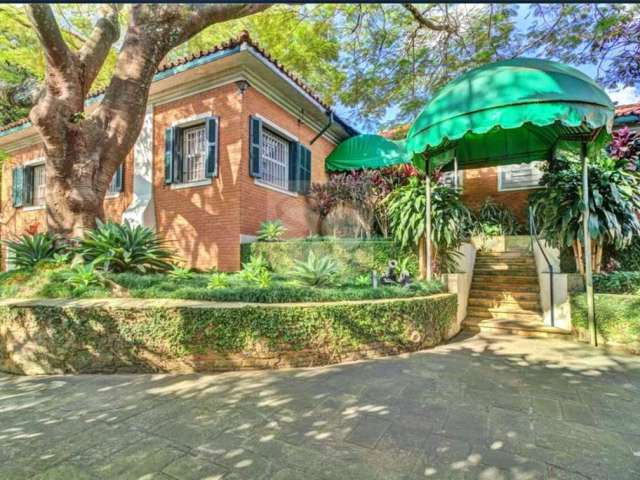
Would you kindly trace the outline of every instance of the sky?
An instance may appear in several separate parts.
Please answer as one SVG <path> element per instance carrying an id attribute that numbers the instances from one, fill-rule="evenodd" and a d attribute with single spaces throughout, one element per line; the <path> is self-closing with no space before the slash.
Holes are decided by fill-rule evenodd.
<path id="1" fill-rule="evenodd" d="M 617 89 L 606 89 L 607 94 L 615 104 L 620 105 L 635 103 L 640 103 L 640 81 L 635 86 L 631 86 Z M 338 104 L 335 108 L 337 114 L 356 128 L 361 131 L 371 133 L 371 129 L 365 128 L 361 122 L 350 114 L 349 110 Z M 516 27 L 522 30 L 526 30 L 530 22 L 527 18 L 528 4 L 518 4 L 519 8 L 518 17 L 516 21 Z M 596 65 L 571 65 L 593 78 L 596 77 Z M 385 117 L 381 119 L 380 123 L 384 125 L 392 121 L 397 115 L 398 111 L 397 107 L 390 106 Z"/>

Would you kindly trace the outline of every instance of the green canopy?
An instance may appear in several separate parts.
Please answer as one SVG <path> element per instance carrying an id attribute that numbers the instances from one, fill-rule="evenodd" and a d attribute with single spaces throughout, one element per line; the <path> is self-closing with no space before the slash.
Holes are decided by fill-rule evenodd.
<path id="1" fill-rule="evenodd" d="M 344 141 L 337 146 L 326 159 L 326 170 L 331 171 L 346 171 L 366 168 L 377 169 L 403 163 L 411 163 L 411 158 L 406 152 L 403 141 L 393 141 L 379 135 L 367 134 L 362 134 L 350 138 Z"/>
<path id="2" fill-rule="evenodd" d="M 424 154 L 431 158 L 431 165 L 435 167 L 445 165 L 456 157 L 460 169 L 528 162 L 550 159 L 557 142 L 561 140 L 577 140 L 592 135 L 594 131 L 610 131 L 614 116 L 613 104 L 607 95 L 591 78 L 574 68 L 546 60 L 519 58 L 486 65 L 470 71 L 448 84 L 428 103 L 410 128 L 405 147 L 410 154 Z"/>

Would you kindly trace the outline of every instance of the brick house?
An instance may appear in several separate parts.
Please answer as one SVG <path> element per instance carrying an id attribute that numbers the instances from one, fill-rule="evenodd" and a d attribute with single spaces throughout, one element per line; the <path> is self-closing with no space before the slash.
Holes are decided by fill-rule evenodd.
<path id="1" fill-rule="evenodd" d="M 462 199 L 468 207 L 475 210 L 487 199 L 491 199 L 510 208 L 520 223 L 527 224 L 527 210 L 528 198 L 531 191 L 537 188 L 542 174 L 540 166 L 543 162 L 535 163 L 528 164 L 463 170 L 458 171 L 458 184 L 462 190 Z M 615 110 L 614 129 L 626 126 L 635 131 L 640 131 L 640 104 L 618 105 Z M 383 136 L 390 138 L 404 138 L 410 125 L 405 125 L 394 129 L 381 132 Z M 443 180 L 451 185 L 454 181 L 454 172 L 446 172 Z"/>
<path id="2" fill-rule="evenodd" d="M 336 145 L 356 132 L 332 112 L 320 98 L 251 40 L 246 33 L 239 38 L 200 53 L 160 66 L 152 84 L 144 126 L 134 148 L 114 177 L 105 200 L 106 217 L 118 221 L 126 220 L 154 228 L 169 242 L 188 266 L 203 269 L 215 267 L 226 272 L 240 269 L 240 243 L 252 240 L 262 221 L 280 219 L 292 238 L 316 233 L 317 219 L 308 204 L 306 195 L 311 182 L 321 181 L 325 178 L 324 160 Z M 42 146 L 35 130 L 26 119 L 0 128 L 0 149 L 9 154 L 2 166 L 1 205 L 1 237 L 5 239 L 46 227 L 45 183 Z M 99 93 L 89 98 L 87 110 L 100 97 Z"/>

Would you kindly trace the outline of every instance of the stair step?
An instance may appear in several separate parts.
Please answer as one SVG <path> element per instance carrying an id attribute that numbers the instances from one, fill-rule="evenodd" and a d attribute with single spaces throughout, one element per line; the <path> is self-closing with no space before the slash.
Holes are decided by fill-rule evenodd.
<path id="1" fill-rule="evenodd" d="M 515 261 L 505 261 L 503 260 L 489 261 L 486 259 L 478 259 L 475 263 L 475 267 L 478 268 L 502 269 L 517 268 L 525 268 L 536 269 L 536 265 L 534 261 L 525 261 L 521 260 Z"/>
<path id="2" fill-rule="evenodd" d="M 532 253 L 528 250 L 510 250 L 512 251 L 496 252 L 484 251 L 480 251 L 477 253 L 476 258 L 511 258 L 509 259 L 518 258 L 533 258 Z"/>
<path id="3" fill-rule="evenodd" d="M 500 289 L 490 290 L 486 285 L 481 288 L 473 289 L 470 292 L 469 299 L 474 298 L 489 300 L 516 301 L 539 301 L 539 294 L 538 290 L 527 291 L 528 287 L 525 286 L 523 291 L 514 290 L 514 288 L 510 287 L 506 290 Z"/>
<path id="4" fill-rule="evenodd" d="M 545 338 L 572 339 L 571 332 L 559 328 L 546 326 L 541 322 L 530 322 L 512 319 L 486 319 L 474 317 L 467 317 L 463 322 L 463 327 L 468 331 L 484 333 L 505 333 L 522 336 Z"/>
<path id="5" fill-rule="evenodd" d="M 541 308 L 538 299 L 530 300 L 498 299 L 469 296 L 468 305 L 470 307 L 488 308 L 491 309 L 509 311 L 519 311 L 523 310 L 535 312 L 540 312 Z"/>
<path id="6" fill-rule="evenodd" d="M 522 268 L 494 269 L 485 267 L 480 268 L 479 269 L 477 265 L 474 270 L 474 274 L 479 275 L 483 275 L 500 276 L 505 275 L 512 276 L 536 276 L 537 278 L 537 273 L 535 269 L 529 268 L 528 269 Z"/>
<path id="7" fill-rule="evenodd" d="M 513 275 L 506 273 L 487 274 L 474 272 L 473 279 L 474 284 L 477 281 L 482 284 L 504 284 L 508 285 L 513 283 L 522 284 L 529 284 L 538 285 L 538 279 L 537 275 Z"/>
<path id="8" fill-rule="evenodd" d="M 483 307 L 468 307 L 467 310 L 469 316 L 478 318 L 491 319 L 507 319 L 531 321 L 542 321 L 541 312 L 538 310 L 524 310 L 520 309 L 511 311 L 507 310 L 500 310 Z"/>

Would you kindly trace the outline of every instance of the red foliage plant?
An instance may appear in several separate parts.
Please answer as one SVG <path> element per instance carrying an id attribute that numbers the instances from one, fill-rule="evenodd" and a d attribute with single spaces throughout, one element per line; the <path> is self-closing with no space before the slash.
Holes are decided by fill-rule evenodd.
<path id="1" fill-rule="evenodd" d="M 39 222 L 35 221 L 28 225 L 25 229 L 25 233 L 32 236 L 38 233 L 39 227 Z"/>

